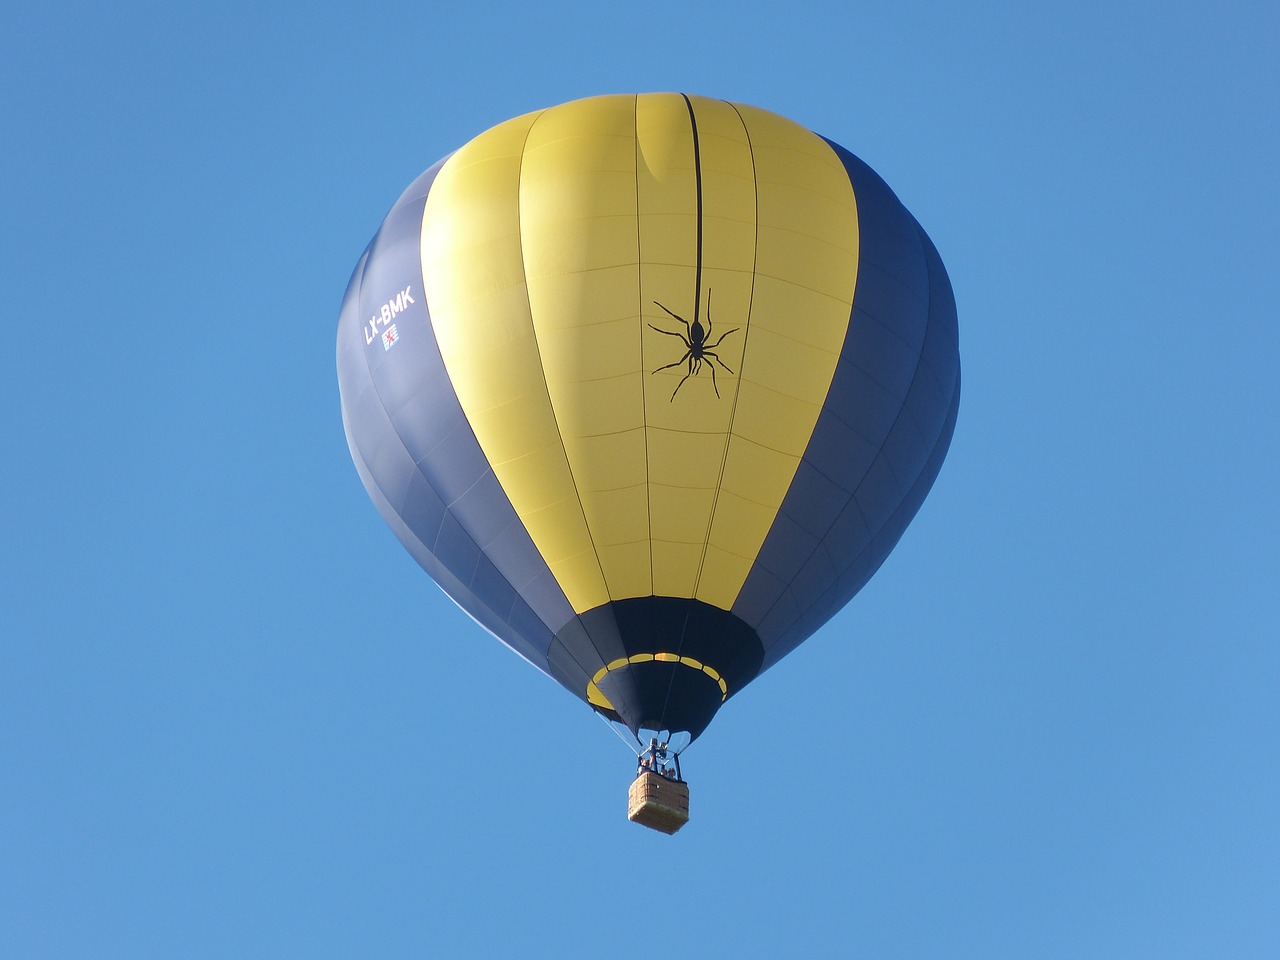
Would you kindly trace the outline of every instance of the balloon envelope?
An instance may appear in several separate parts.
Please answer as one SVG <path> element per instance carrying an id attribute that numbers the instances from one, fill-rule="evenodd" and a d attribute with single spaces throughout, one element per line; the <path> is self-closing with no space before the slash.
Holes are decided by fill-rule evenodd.
<path id="1" fill-rule="evenodd" d="M 515 651 L 600 712 L 629 726 L 701 734 L 722 703 L 814 632 L 852 597 L 881 565 L 928 493 L 948 448 L 958 407 L 960 382 L 955 305 L 946 272 L 929 238 L 880 178 L 847 150 L 777 115 L 742 105 L 677 93 L 589 98 L 519 117 L 482 134 L 420 176 L 398 200 L 356 266 L 341 309 L 337 353 L 344 427 L 356 467 L 381 514 L 413 557 L 465 611 Z M 482 699 L 484 678 L 468 678 Z"/>

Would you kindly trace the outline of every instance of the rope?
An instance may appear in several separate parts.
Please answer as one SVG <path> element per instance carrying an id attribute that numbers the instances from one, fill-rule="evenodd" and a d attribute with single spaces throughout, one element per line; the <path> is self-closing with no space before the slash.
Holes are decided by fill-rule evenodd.
<path id="1" fill-rule="evenodd" d="M 614 724 L 614 721 L 610 720 L 602 714 L 596 713 L 600 720 L 605 723 L 607 727 L 615 733 L 630 750 L 633 750 L 634 755 L 638 757 L 641 751 L 635 750 Z M 636 734 L 632 734 L 638 744 L 643 748 L 643 745 Z"/>

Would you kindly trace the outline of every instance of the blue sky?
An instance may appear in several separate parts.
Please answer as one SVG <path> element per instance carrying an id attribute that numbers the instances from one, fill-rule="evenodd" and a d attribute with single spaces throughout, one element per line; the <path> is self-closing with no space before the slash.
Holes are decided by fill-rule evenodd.
<path id="1" fill-rule="evenodd" d="M 879 958 L 1273 957 L 1280 954 L 1280 649 L 1277 645 L 1278 316 L 1280 19 L 1273 4 L 825 4 L 800 1 L 768 7 L 672 4 L 486 5 L 10 4 L 0 36 L 0 274 L 5 292 L 0 597 L 0 942 L 11 957 L 649 956 L 648 930 L 697 957 L 843 954 Z M 478 629 L 420 573 L 376 515 L 346 454 L 334 370 L 336 313 L 354 261 L 401 190 L 425 167 L 497 121 L 583 95 L 678 89 L 772 108 L 851 148 L 888 181 L 937 242 L 957 292 L 965 389 L 954 446 L 925 508 L 873 582 L 813 639 L 731 702 L 685 759 L 695 819 L 672 840 L 625 822 L 630 753 L 579 703 Z"/>

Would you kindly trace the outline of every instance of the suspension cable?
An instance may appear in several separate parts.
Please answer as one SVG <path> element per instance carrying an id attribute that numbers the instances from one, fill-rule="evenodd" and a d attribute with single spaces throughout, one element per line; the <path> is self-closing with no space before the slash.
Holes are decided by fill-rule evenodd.
<path id="1" fill-rule="evenodd" d="M 636 750 L 617 728 L 614 723 L 602 714 L 597 713 L 596 714 L 617 737 L 638 757 L 640 754 L 641 750 Z M 643 749 L 643 745 L 636 734 L 632 733 L 632 737 L 635 738 L 637 744 Z"/>

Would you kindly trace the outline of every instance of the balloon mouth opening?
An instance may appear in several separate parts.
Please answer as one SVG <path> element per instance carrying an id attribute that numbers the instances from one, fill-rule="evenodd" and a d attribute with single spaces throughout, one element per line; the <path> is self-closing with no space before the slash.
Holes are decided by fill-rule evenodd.
<path id="1" fill-rule="evenodd" d="M 727 682 L 715 668 L 705 664 L 695 658 L 667 652 L 641 653 L 628 657 L 615 660 L 601 669 L 594 675 L 587 688 L 587 701 L 593 705 L 617 712 L 614 706 L 602 690 L 600 684 L 610 672 L 637 664 L 654 662 L 678 664 L 701 671 L 717 684 L 721 692 L 721 702 L 727 699 L 729 692 Z"/>
<path id="2" fill-rule="evenodd" d="M 587 701 L 599 712 L 622 723 L 639 739 L 645 730 L 663 741 L 682 734 L 691 742 L 704 731 L 730 692 L 725 679 L 718 671 L 690 657 L 659 653 L 637 655 L 615 661 L 596 673 L 587 688 Z"/>
<path id="3" fill-rule="evenodd" d="M 615 600 L 578 615 L 557 632 L 547 656 L 559 681 L 603 716 L 622 724 L 634 736 L 644 729 L 685 733 L 696 740 L 723 704 L 759 674 L 764 649 L 755 630 L 730 611 L 694 599 L 653 595 Z"/>

